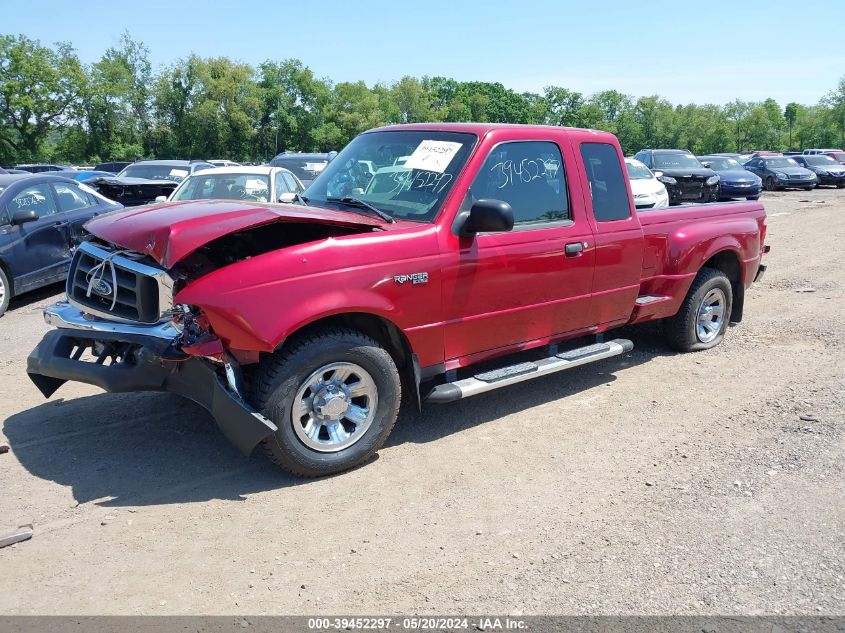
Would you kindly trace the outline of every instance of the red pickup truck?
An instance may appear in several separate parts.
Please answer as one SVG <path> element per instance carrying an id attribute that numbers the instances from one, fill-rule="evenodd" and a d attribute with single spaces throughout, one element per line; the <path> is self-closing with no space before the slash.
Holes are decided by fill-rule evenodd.
<path id="1" fill-rule="evenodd" d="M 300 476 L 317 476 L 348 469 L 370 458 L 394 427 L 403 393 L 408 404 L 449 402 L 620 354 L 633 347 L 627 339 L 604 340 L 603 333 L 619 326 L 662 318 L 669 343 L 680 351 L 703 350 L 720 343 L 730 322 L 741 320 L 746 289 L 762 274 L 766 217 L 762 204 L 750 201 L 635 211 L 620 146 L 611 133 L 558 127 L 439 123 L 387 127 L 366 132 L 352 141 L 290 206 L 244 199 L 162 203 L 115 212 L 89 222 L 90 237 L 75 253 L 67 282 L 67 300 L 45 310 L 45 320 L 54 326 L 28 358 L 28 374 L 47 398 L 68 379 L 94 384 L 110 392 L 157 390 L 179 393 L 209 409 L 224 434 L 247 454 L 259 445 L 281 467 Z"/>

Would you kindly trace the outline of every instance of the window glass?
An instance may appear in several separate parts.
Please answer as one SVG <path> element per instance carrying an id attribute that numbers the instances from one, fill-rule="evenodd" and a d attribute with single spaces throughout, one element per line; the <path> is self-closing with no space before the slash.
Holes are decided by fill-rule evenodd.
<path id="1" fill-rule="evenodd" d="M 696 157 L 691 154 L 676 152 L 668 153 L 655 153 L 654 158 L 654 164 L 657 169 L 700 169 L 702 166 Z"/>
<path id="2" fill-rule="evenodd" d="M 630 216 L 630 205 L 624 176 L 615 147 L 609 144 L 601 143 L 583 143 L 580 148 L 590 186 L 594 216 L 597 221 L 601 222 L 625 219 Z"/>
<path id="3" fill-rule="evenodd" d="M 475 178 L 463 207 L 468 210 L 476 199 L 500 199 L 510 205 L 513 211 L 515 225 L 566 220 L 570 218 L 566 185 L 562 157 L 558 146 L 553 142 L 532 141 L 502 143 L 493 149 Z"/>
<path id="4" fill-rule="evenodd" d="M 119 178 L 139 178 L 157 180 L 168 180 L 177 182 L 181 182 L 189 173 L 189 166 L 176 165 L 148 164 L 141 163 L 130 165 L 123 170 L 118 175 Z"/>
<path id="5" fill-rule="evenodd" d="M 29 186 L 17 194 L 6 206 L 6 210 L 11 218 L 17 211 L 35 211 L 39 218 L 55 213 L 56 209 L 49 188 L 46 184 Z"/>
<path id="6" fill-rule="evenodd" d="M 95 204 L 85 192 L 80 191 L 74 186 L 62 183 L 53 185 L 56 192 L 60 211 L 65 212 L 87 208 Z"/>
<path id="7" fill-rule="evenodd" d="M 178 201 L 212 199 L 224 199 L 247 200 L 269 202 L 269 176 L 265 174 L 235 173 L 222 173 L 204 175 L 200 172 L 192 176 L 188 180 L 176 193 L 173 198 Z"/>
<path id="8" fill-rule="evenodd" d="M 302 192 L 302 187 L 300 187 L 298 182 L 296 182 L 296 177 L 292 176 L 294 175 L 287 172 L 285 170 L 282 174 L 288 186 L 289 191 L 292 191 L 298 193 Z"/>

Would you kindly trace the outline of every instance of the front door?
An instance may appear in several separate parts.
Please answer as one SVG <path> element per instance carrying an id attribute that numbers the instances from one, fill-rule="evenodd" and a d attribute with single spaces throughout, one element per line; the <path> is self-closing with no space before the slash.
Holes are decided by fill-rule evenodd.
<path id="1" fill-rule="evenodd" d="M 550 141 L 516 141 L 501 143 L 492 149 L 473 182 L 461 209 L 468 209 L 475 199 L 489 198 L 507 201 L 513 209 L 515 225 L 511 232 L 482 234 L 460 239 L 454 257 L 448 259 L 444 272 L 443 301 L 445 316 L 445 359 L 449 360 L 538 340 L 590 326 L 590 300 L 594 265 L 593 232 L 582 211 L 573 212 L 560 145 Z"/>
<path id="2" fill-rule="evenodd" d="M 16 292 L 23 291 L 31 287 L 62 279 L 69 263 L 70 244 L 67 230 L 67 218 L 57 210 L 53 194 L 48 184 L 42 183 L 27 186 L 17 193 L 3 208 L 4 224 L 0 229 L 6 236 L 6 257 L 15 279 Z M 12 219 L 18 211 L 34 211 L 39 219 L 18 225 L 11 224 Z"/>

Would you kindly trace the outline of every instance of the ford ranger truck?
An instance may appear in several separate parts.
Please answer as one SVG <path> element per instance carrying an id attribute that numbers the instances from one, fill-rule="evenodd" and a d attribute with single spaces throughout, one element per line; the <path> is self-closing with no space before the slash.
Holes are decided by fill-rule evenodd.
<path id="1" fill-rule="evenodd" d="M 47 398 L 68 379 L 96 385 L 109 392 L 170 391 L 206 407 L 224 434 L 245 454 L 259 446 L 277 465 L 298 476 L 320 476 L 348 469 L 368 460 L 383 444 L 394 426 L 403 396 L 405 404 L 448 403 L 622 354 L 632 348 L 630 340 L 604 338 L 604 332 L 626 325 L 661 319 L 669 345 L 682 352 L 705 350 L 721 343 L 730 322 L 742 320 L 745 292 L 761 274 L 767 216 L 758 202 L 691 205 L 635 212 L 619 141 L 611 133 L 559 127 L 439 123 L 383 127 L 359 135 L 319 174 L 309 188 L 291 205 L 266 204 L 234 189 L 225 199 L 153 204 L 103 215 L 86 224 L 90 237 L 75 252 L 67 282 L 67 299 L 44 310 L 51 329 L 28 358 L 28 375 Z"/>

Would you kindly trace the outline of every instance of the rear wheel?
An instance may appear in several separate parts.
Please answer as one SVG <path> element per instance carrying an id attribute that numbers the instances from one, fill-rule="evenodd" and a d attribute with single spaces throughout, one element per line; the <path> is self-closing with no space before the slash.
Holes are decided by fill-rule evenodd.
<path id="1" fill-rule="evenodd" d="M 676 315 L 664 321 L 664 333 L 671 346 L 679 351 L 685 352 L 709 349 L 719 344 L 722 340 L 729 324 L 732 307 L 732 288 L 729 280 L 723 272 L 717 269 L 703 268 L 697 275 L 680 308 Z"/>
<path id="2" fill-rule="evenodd" d="M 8 277 L 2 267 L 0 267 L 0 316 L 2 316 L 8 308 L 12 292 Z"/>
<path id="3" fill-rule="evenodd" d="M 356 331 L 342 328 L 332 328 L 302 337 L 263 361 L 254 378 L 254 405 L 277 425 L 278 431 L 263 443 L 264 450 L 271 460 L 285 470 L 299 476 L 311 477 L 331 474 L 352 468 L 370 458 L 383 444 L 395 424 L 401 398 L 400 377 L 391 356 L 372 339 Z"/>

